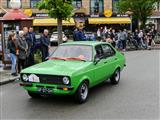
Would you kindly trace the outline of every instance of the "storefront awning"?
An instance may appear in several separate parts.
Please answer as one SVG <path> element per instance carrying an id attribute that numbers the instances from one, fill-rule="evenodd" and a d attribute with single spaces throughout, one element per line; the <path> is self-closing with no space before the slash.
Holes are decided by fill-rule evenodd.
<path id="1" fill-rule="evenodd" d="M 128 18 L 121 18 L 117 17 L 119 18 L 116 17 L 114 18 L 89 18 L 89 24 L 130 24 L 131 23 L 131 19 L 127 17 Z"/>
<path id="2" fill-rule="evenodd" d="M 57 19 L 49 18 L 47 19 L 34 19 L 33 22 L 33 26 L 57 26 Z M 68 21 L 64 21 L 63 19 L 63 22 L 62 22 L 64 26 L 74 26 L 75 24 L 74 19 L 72 18 Z"/>

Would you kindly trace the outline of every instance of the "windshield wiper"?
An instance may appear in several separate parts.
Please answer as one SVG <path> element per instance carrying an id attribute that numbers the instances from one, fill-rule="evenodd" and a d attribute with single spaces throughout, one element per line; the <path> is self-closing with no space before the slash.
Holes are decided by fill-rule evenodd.
<path id="1" fill-rule="evenodd" d="M 86 62 L 87 61 L 78 57 L 69 57 L 65 59 L 70 60 L 77 60 Z"/>
<path id="2" fill-rule="evenodd" d="M 48 59 L 53 60 L 62 60 L 66 61 L 66 58 L 60 57 L 52 57 Z"/>

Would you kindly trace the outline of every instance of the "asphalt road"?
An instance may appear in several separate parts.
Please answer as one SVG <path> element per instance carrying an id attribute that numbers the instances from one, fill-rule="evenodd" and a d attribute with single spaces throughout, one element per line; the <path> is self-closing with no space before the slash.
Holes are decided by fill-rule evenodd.
<path id="1" fill-rule="evenodd" d="M 90 95 L 88 101 L 84 104 L 79 105 L 75 103 L 72 97 L 64 96 L 66 97 L 53 97 L 45 98 L 34 100 L 29 97 L 23 89 L 19 86 L 18 82 L 11 83 L 6 85 L 0 86 L 0 99 L 1 101 L 0 108 L 1 116 L 0 114 L 1 119 L 45 119 L 58 119 L 63 120 L 70 119 L 68 120 L 75 119 L 73 120 L 80 119 L 80 120 L 87 119 L 87 120 L 94 119 L 154 119 L 159 119 L 159 99 L 160 101 L 159 94 L 159 87 L 160 75 L 159 77 L 160 69 L 160 51 L 156 50 L 150 51 L 139 51 L 127 52 L 125 53 L 127 61 L 127 67 L 122 72 L 121 76 L 121 80 L 119 84 L 115 86 L 113 86 L 108 82 L 102 84 L 95 87 L 90 90 Z"/>

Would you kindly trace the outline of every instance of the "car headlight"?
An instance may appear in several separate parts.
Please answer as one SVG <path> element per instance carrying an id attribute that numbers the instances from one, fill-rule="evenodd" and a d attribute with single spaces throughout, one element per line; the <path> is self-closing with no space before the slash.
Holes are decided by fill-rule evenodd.
<path id="1" fill-rule="evenodd" d="M 63 77 L 63 83 L 66 85 L 70 83 L 68 82 L 70 82 L 68 77 Z"/>
<path id="2" fill-rule="evenodd" d="M 25 74 L 22 75 L 22 80 L 24 81 L 28 81 L 29 77 L 28 79 L 28 76 Z"/>

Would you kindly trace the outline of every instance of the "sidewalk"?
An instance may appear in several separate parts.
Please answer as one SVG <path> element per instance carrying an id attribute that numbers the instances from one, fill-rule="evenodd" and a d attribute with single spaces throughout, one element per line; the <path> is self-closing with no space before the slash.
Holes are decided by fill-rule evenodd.
<path id="1" fill-rule="evenodd" d="M 10 71 L 9 67 L 5 70 L 4 71 L 3 66 L 4 65 L 0 64 L 0 85 L 7 84 L 7 83 L 12 82 L 19 79 L 19 76 L 14 77 L 11 75 L 11 71 Z"/>

